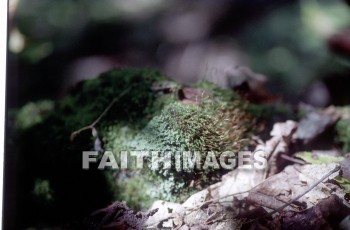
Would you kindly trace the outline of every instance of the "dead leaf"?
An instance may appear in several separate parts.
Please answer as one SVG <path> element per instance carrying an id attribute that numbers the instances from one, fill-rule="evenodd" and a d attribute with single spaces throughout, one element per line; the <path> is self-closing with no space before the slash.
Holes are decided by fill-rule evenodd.
<path id="1" fill-rule="evenodd" d="M 164 227 L 171 227 L 178 226 L 182 221 L 181 219 L 184 213 L 184 209 L 183 208 L 180 204 L 169 202 L 158 200 L 159 201 L 155 201 L 150 209 L 151 210 L 157 209 L 158 211 L 153 216 L 149 217 L 145 223 L 146 226 L 150 227 L 154 227 L 160 225 Z"/>
<path id="2" fill-rule="evenodd" d="M 143 225 L 149 217 L 155 214 L 159 209 L 154 209 L 146 213 L 140 212 L 134 213 L 134 211 L 128 207 L 126 205 L 124 202 L 118 202 L 118 201 L 105 208 L 100 209 L 92 213 L 90 217 L 86 221 L 86 228 L 89 229 L 133 229 L 142 230 Z"/>
<path id="3" fill-rule="evenodd" d="M 335 195 L 333 195 L 325 199 L 321 200 L 313 207 L 300 213 L 296 212 L 288 212 L 281 217 L 282 228 L 285 229 L 338 229 L 338 225 L 346 216 L 350 214 L 350 208 L 344 205 L 341 199 Z"/>
<path id="4" fill-rule="evenodd" d="M 258 145 L 255 150 L 260 150 L 264 151 L 267 155 L 268 163 L 268 167 L 262 175 L 265 177 L 260 179 L 261 181 L 267 177 L 271 176 L 278 172 L 277 158 L 278 158 L 280 154 L 288 154 L 289 145 L 291 144 L 292 138 L 298 127 L 298 124 L 293 121 L 289 120 L 282 123 L 278 123 L 274 124 L 273 128 L 270 134 L 273 137 L 263 145 Z"/>
<path id="5" fill-rule="evenodd" d="M 324 110 L 318 110 L 310 106 L 303 105 L 301 110 L 307 114 L 299 122 L 299 126 L 295 136 L 296 139 L 302 140 L 304 144 L 307 144 L 323 133 L 324 133 L 327 128 L 335 124 L 338 119 L 339 119 L 339 115 L 336 111 L 334 107 L 330 107 Z"/>
<path id="6" fill-rule="evenodd" d="M 291 200 L 295 197 L 307 190 L 325 175 L 334 169 L 338 165 L 335 163 L 331 163 L 329 164 L 306 165 L 300 166 L 295 165 L 293 166 L 288 166 L 281 172 L 267 179 L 262 183 L 257 186 L 250 191 L 247 199 L 252 202 L 267 208 L 270 210 L 275 210 Z M 340 197 L 344 197 L 345 193 L 341 188 L 331 183 L 325 181 L 318 185 L 299 199 L 298 200 L 298 205 L 293 207 L 289 206 L 284 210 L 300 211 L 300 207 L 305 208 L 309 208 L 313 206 L 321 200 L 327 198 L 333 194 L 337 195 Z M 333 173 L 328 179 L 334 179 L 339 173 Z"/>

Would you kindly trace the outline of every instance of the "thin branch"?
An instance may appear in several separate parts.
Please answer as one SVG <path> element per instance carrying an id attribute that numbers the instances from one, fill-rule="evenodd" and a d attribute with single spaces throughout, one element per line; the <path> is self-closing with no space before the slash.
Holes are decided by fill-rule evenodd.
<path id="1" fill-rule="evenodd" d="M 301 194 L 296 197 L 292 199 L 284 205 L 277 209 L 269 213 L 265 216 L 263 218 L 270 216 L 278 212 L 282 211 L 282 210 L 296 201 L 309 192 L 317 186 L 327 178 L 334 173 L 340 170 L 340 166 L 336 166 L 336 167 L 320 179 L 308 189 Z"/>
<path id="2" fill-rule="evenodd" d="M 129 92 L 131 88 L 131 86 L 126 89 L 117 97 L 111 102 L 99 116 L 96 120 L 94 120 L 91 124 L 81 128 L 73 132 L 72 133 L 70 137 L 70 138 L 72 141 L 75 137 L 77 135 L 83 131 L 85 130 L 94 128 L 94 127 L 107 113 L 118 100 Z"/>
<path id="3" fill-rule="evenodd" d="M 90 126 L 92 126 L 92 127 L 96 125 L 102 118 L 111 108 L 119 99 L 125 95 L 126 95 L 126 94 L 131 88 L 130 86 L 129 88 L 125 89 L 120 95 L 111 102 L 108 106 L 101 114 Z"/>
<path id="4" fill-rule="evenodd" d="M 202 204 L 196 206 L 192 208 L 187 210 L 188 211 L 194 211 L 194 210 L 202 208 L 208 205 L 213 203 L 215 204 L 220 202 L 220 200 L 227 198 L 233 196 L 231 197 L 242 194 L 250 192 L 249 191 L 249 190 L 247 191 L 239 192 L 223 196 L 216 199 L 211 199 L 202 203 Z"/>
<path id="5" fill-rule="evenodd" d="M 306 163 L 304 161 L 293 158 L 285 154 L 281 154 L 281 158 L 285 159 L 286 160 L 291 161 L 291 162 L 303 165 Z"/>
<path id="6" fill-rule="evenodd" d="M 267 157 L 267 161 L 271 161 L 270 160 L 275 153 L 275 152 L 281 141 L 280 137 L 277 142 L 277 144 L 276 142 L 272 149 L 269 153 L 269 155 Z"/>

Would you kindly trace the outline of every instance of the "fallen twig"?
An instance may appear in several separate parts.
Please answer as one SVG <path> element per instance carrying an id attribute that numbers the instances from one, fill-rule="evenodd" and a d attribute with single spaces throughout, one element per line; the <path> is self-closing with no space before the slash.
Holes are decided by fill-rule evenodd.
<path id="1" fill-rule="evenodd" d="M 281 154 L 281 158 L 285 159 L 286 160 L 290 161 L 294 163 L 304 165 L 305 163 L 304 161 L 293 158 L 285 154 Z"/>
<path id="2" fill-rule="evenodd" d="M 251 221 L 245 222 L 247 223 L 255 221 L 261 219 L 271 216 L 276 213 L 281 211 L 288 206 L 292 204 L 303 196 L 309 192 L 322 182 L 331 175 L 336 172 L 340 170 L 340 166 L 338 166 L 336 167 L 320 179 L 308 189 L 301 194 L 296 197 L 292 199 L 288 202 L 282 206 L 277 209 L 272 211 L 268 213 L 264 216 Z"/>
<path id="3" fill-rule="evenodd" d="M 96 124 L 101 120 L 117 101 L 127 93 L 131 88 L 132 87 L 128 87 L 128 88 L 124 90 L 121 94 L 110 103 L 100 115 L 97 119 L 92 122 L 91 124 L 81 128 L 71 133 L 70 139 L 71 141 L 74 140 L 75 136 L 82 132 L 82 131 L 90 129 L 93 130 Z"/>

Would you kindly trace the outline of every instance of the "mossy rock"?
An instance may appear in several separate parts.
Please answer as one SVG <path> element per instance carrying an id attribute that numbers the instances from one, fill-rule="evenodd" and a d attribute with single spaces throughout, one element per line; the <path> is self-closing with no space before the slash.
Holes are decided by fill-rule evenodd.
<path id="1" fill-rule="evenodd" d="M 89 170 L 82 170 L 82 152 L 92 150 L 109 150 L 115 153 L 125 150 L 133 150 L 143 148 L 143 150 L 212 150 L 218 152 L 227 150 L 238 151 L 243 147 L 242 139 L 244 139 L 250 119 L 246 111 L 246 104 L 234 92 L 221 89 L 209 83 L 195 86 L 206 91 L 206 96 L 199 101 L 183 103 L 181 96 L 182 86 L 169 80 L 157 71 L 144 69 L 116 69 L 105 73 L 95 79 L 79 83 L 75 89 L 43 114 L 31 124 L 19 126 L 16 133 L 18 168 L 18 186 L 17 203 L 18 217 L 25 227 L 41 224 L 56 224 L 80 220 L 94 210 L 105 206 L 115 199 L 126 200 L 128 205 L 138 209 L 147 208 L 152 199 L 162 198 L 177 199 L 186 198 L 186 193 L 176 194 L 194 180 L 202 180 L 205 186 L 220 177 L 216 174 L 197 173 L 193 176 L 184 177 L 177 173 L 163 174 L 150 171 L 112 170 L 99 170 L 93 167 Z M 101 114 L 103 115 L 94 126 L 74 133 L 73 140 L 70 134 L 94 122 Z M 156 183 L 158 191 L 164 189 L 164 193 L 153 193 Z M 25 117 L 25 111 L 19 110 L 20 118 Z"/>

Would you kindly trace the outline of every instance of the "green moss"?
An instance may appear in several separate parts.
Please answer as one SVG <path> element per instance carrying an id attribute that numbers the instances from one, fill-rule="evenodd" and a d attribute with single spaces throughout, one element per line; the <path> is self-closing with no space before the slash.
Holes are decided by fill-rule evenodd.
<path id="1" fill-rule="evenodd" d="M 130 122 L 149 116 L 154 112 L 153 105 L 157 96 L 151 89 L 153 82 L 164 81 L 166 78 L 156 71 L 139 69 L 120 69 L 113 70 L 101 75 L 99 78 L 82 82 L 75 91 L 61 101 L 60 108 L 66 117 L 66 120 L 70 120 L 70 117 L 79 124 L 66 124 L 77 129 L 90 123 L 100 115 L 103 111 L 115 98 L 120 98 L 108 113 L 104 122 L 118 120 Z"/>
<path id="2" fill-rule="evenodd" d="M 48 222 L 57 221 L 71 221 L 87 215 L 94 210 L 102 207 L 115 199 L 127 201 L 129 206 L 137 209 L 146 208 L 154 199 L 177 200 L 186 199 L 195 186 L 190 188 L 190 183 L 194 181 L 203 187 L 218 180 L 222 172 L 206 170 L 182 173 L 175 171 L 160 171 L 144 170 L 140 172 L 129 170 L 98 170 L 97 166 L 88 170 L 82 170 L 82 151 L 95 150 L 94 142 L 97 138 L 103 142 L 102 148 L 116 154 L 118 163 L 120 150 L 194 150 L 219 152 L 228 150 L 239 151 L 243 146 L 242 140 L 245 136 L 247 119 L 245 103 L 233 92 L 221 89 L 213 84 L 204 83 L 195 87 L 203 87 L 207 93 L 200 104 L 185 104 L 178 99 L 181 88 L 178 84 L 169 81 L 157 71 L 140 69 L 116 69 L 103 74 L 95 79 L 82 82 L 70 93 L 55 105 L 55 108 L 34 124 L 23 129 L 18 138 L 19 154 L 15 157 L 21 160 L 19 176 L 21 195 L 18 199 L 21 221 L 30 223 L 38 219 L 33 209 Z M 32 194 L 34 184 L 37 192 L 46 186 L 45 181 L 49 182 L 50 205 L 45 207 L 37 205 L 33 199 L 25 194 Z M 94 132 L 89 128 L 76 133 L 73 140 L 70 140 L 71 133 L 92 123 L 109 107 L 105 114 L 94 126 Z M 44 182 L 37 182 L 41 178 L 45 178 Z"/>
<path id="3" fill-rule="evenodd" d="M 227 151 L 239 151 L 240 145 L 245 129 L 242 120 L 243 112 L 238 109 L 227 110 L 211 102 L 204 102 L 200 105 L 192 104 L 184 104 L 181 102 L 174 102 L 163 109 L 160 115 L 154 117 L 140 134 L 135 139 L 130 145 L 140 150 L 186 151 L 214 151 L 218 152 Z"/>
<path id="4" fill-rule="evenodd" d="M 102 134 L 103 140 L 105 144 L 105 149 L 109 150 L 115 153 L 119 153 L 121 151 L 130 150 L 130 148 L 124 144 L 130 141 L 135 137 L 138 132 L 137 128 L 133 127 L 130 124 L 128 125 L 117 124 L 117 125 L 110 126 L 105 129 Z"/>
<path id="5" fill-rule="evenodd" d="M 97 169 L 82 170 L 82 151 L 94 150 L 94 141 L 90 130 L 81 131 L 71 142 L 70 137 L 72 132 L 90 124 L 100 116 L 113 100 L 117 101 L 96 125 L 97 134 L 100 139 L 105 141 L 106 147 L 118 150 L 122 148 L 122 143 L 132 138 L 137 130 L 143 128 L 151 118 L 167 101 L 160 99 L 162 95 L 152 90 L 152 83 L 165 81 L 167 79 L 157 71 L 144 69 L 116 69 L 103 74 L 95 79 L 82 82 L 41 119 L 34 122 L 21 123 L 22 113 L 19 112 L 17 121 L 23 129 L 14 140 L 17 150 L 15 159 L 19 159 L 17 179 L 18 189 L 21 193 L 17 197 L 17 218 L 27 225 L 36 221 L 53 222 L 64 222 L 76 220 L 86 216 L 93 211 L 104 206 L 113 200 L 115 195 L 117 182 L 115 173 L 107 170 L 102 171 Z M 36 199 L 32 197 L 33 191 L 41 191 L 46 182 L 37 182 L 41 177 L 50 182 L 50 186 L 51 206 L 42 206 L 37 204 Z M 25 106 L 21 111 L 28 111 Z"/>
<path id="6" fill-rule="evenodd" d="M 337 134 L 336 141 L 342 145 L 343 147 L 343 151 L 345 152 L 349 152 L 350 150 L 350 120 L 342 120 L 337 122 L 336 127 Z"/>
<path id="7" fill-rule="evenodd" d="M 15 127 L 18 129 L 25 129 L 39 123 L 45 118 L 46 114 L 54 108 L 54 103 L 51 101 L 47 100 L 43 100 L 43 101 L 34 102 L 30 102 L 25 105 L 16 113 L 16 116 L 15 121 L 16 119 Z"/>
<path id="8" fill-rule="evenodd" d="M 48 202 L 52 201 L 53 197 L 53 192 L 50 187 L 50 184 L 48 180 L 43 180 L 37 179 L 39 180 L 36 180 L 34 185 L 33 192 L 32 192 L 35 197 L 43 202 Z"/>
<path id="9" fill-rule="evenodd" d="M 147 208 L 151 206 L 154 200 L 154 196 L 152 193 L 152 189 L 153 185 L 152 184 L 147 182 L 142 176 L 138 175 L 134 175 L 134 176 L 124 181 L 120 182 L 119 182 L 118 186 L 122 189 L 121 193 L 117 194 L 116 195 L 116 199 L 126 201 L 127 205 L 131 207 L 132 207 L 137 210 L 139 210 Z"/>
<path id="10" fill-rule="evenodd" d="M 341 118 L 336 124 L 335 131 L 336 129 L 336 135 L 335 139 L 342 147 L 344 152 L 350 152 L 350 106 L 345 106 L 347 107 L 337 108 L 337 109 L 340 114 L 341 114 Z"/>
<path id="11" fill-rule="evenodd" d="M 239 95 L 234 92 L 235 91 L 224 89 L 210 82 L 206 81 L 200 81 L 202 82 L 198 82 L 195 86 L 197 88 L 203 89 L 210 93 L 210 96 L 214 99 L 216 99 L 216 102 L 222 104 L 220 105 L 227 108 L 231 108 L 235 105 L 232 102 L 234 101 L 242 103 L 243 102 Z"/>
<path id="12" fill-rule="evenodd" d="M 244 145 L 244 138 L 246 130 L 245 124 L 243 119 L 246 114 L 243 108 L 239 106 L 229 108 L 220 101 L 206 99 L 200 104 L 185 104 L 181 102 L 175 102 L 166 106 L 159 115 L 154 117 L 140 133 L 128 145 L 133 149 L 139 150 L 170 151 L 174 153 L 177 151 L 199 151 L 203 153 L 201 160 L 203 164 L 207 152 L 212 151 L 217 154 L 226 151 L 238 152 Z M 216 182 L 222 170 L 216 170 L 210 169 L 206 170 L 184 171 L 177 172 L 172 164 L 172 170 L 160 168 L 160 170 L 150 172 L 157 177 L 163 178 L 162 182 L 158 186 L 160 192 L 158 195 L 172 201 L 179 201 L 180 197 L 190 192 L 189 185 L 192 181 L 199 181 L 203 186 Z M 238 104 L 231 101 L 232 105 Z"/>

